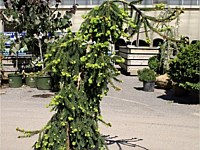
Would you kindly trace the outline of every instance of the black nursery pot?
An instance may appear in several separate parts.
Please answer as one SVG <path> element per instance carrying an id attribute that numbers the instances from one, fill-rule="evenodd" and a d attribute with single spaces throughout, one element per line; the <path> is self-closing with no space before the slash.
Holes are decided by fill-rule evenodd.
<path id="1" fill-rule="evenodd" d="M 143 90 L 147 92 L 154 92 L 155 82 L 156 81 L 149 81 L 147 82 L 143 82 Z"/>

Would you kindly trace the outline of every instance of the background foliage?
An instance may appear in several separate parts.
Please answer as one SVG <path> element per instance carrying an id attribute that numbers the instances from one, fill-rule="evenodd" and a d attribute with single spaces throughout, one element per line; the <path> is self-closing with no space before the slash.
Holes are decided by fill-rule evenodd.
<path id="1" fill-rule="evenodd" d="M 59 0 L 55 0 L 55 4 L 50 2 L 54 2 L 53 1 L 33 0 L 26 0 L 28 1 L 20 0 L 4 0 L 4 4 L 6 8 L 3 12 L 0 13 L 0 16 L 4 23 L 7 24 L 11 25 L 16 32 L 15 36 L 16 40 L 20 45 L 19 49 L 25 45 L 28 47 L 29 52 L 33 53 L 34 55 L 39 56 L 46 52 L 47 45 L 46 42 L 49 38 L 51 35 L 51 37 L 56 36 L 56 31 L 65 29 L 71 25 L 70 19 L 73 13 L 75 13 L 76 9 L 76 5 L 75 5 L 69 10 L 67 10 L 64 14 L 60 14 L 62 13 L 58 11 L 58 9 L 60 2 Z M 20 37 L 18 33 L 25 33 L 24 37 Z M 39 39 L 40 39 L 42 52 L 41 54 L 40 50 Z"/>

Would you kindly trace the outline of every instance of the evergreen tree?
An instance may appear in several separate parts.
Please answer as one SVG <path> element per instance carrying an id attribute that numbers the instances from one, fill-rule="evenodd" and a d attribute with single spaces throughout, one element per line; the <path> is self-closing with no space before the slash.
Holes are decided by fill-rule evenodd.
<path id="1" fill-rule="evenodd" d="M 47 51 L 45 58 L 46 67 L 43 71 L 53 71 L 60 79 L 60 89 L 51 101 L 49 105 L 55 113 L 43 129 L 35 131 L 26 131 L 18 128 L 17 130 L 25 134 L 19 137 L 29 137 L 39 133 L 39 138 L 33 146 L 35 150 L 84 150 L 97 149 L 102 150 L 107 149 L 105 139 L 101 136 L 97 122 L 101 122 L 109 126 L 111 125 L 104 121 L 101 114 L 100 105 L 102 99 L 108 92 L 109 88 L 109 84 L 116 89 L 120 89 L 113 84 L 114 80 L 118 81 L 117 76 L 121 73 L 112 65 L 116 62 L 121 62 L 124 60 L 113 53 L 109 54 L 111 50 L 111 44 L 114 44 L 121 36 L 125 37 L 129 37 L 129 35 L 124 28 L 125 25 L 131 28 L 131 34 L 137 33 L 142 24 L 145 28 L 145 32 L 149 28 L 155 32 L 158 32 L 162 37 L 162 34 L 156 29 L 151 26 L 151 21 L 157 22 L 168 21 L 178 16 L 181 12 L 177 9 L 166 18 L 160 19 L 144 15 L 141 10 L 135 7 L 135 4 L 141 0 L 129 3 L 125 1 L 109 1 L 111 0 L 103 2 L 100 6 L 94 8 L 84 17 L 84 21 L 81 26 L 79 31 L 74 35 L 69 27 L 65 36 L 59 39 L 55 39 L 53 43 L 48 43 Z M 40 25 L 46 24 L 45 18 L 43 13 L 41 11 L 43 18 L 38 19 Z M 51 31 L 54 32 L 57 27 L 52 26 L 51 30 L 44 28 L 43 32 L 47 33 Z M 132 7 L 129 12 L 128 6 Z M 132 16 L 133 12 L 135 13 L 135 17 Z M 65 19 L 69 22 L 69 17 Z M 34 25 L 32 29 L 37 29 Z M 120 4 L 125 7 L 119 7 Z M 21 27 L 24 31 L 24 26 Z M 14 7 L 12 8 L 19 9 Z"/>

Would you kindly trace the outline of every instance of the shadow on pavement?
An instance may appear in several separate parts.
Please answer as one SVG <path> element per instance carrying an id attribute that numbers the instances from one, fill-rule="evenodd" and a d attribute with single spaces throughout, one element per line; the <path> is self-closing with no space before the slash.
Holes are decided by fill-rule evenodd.
<path id="1" fill-rule="evenodd" d="M 130 147 L 139 148 L 143 149 L 144 150 L 148 150 L 148 149 L 142 146 L 136 144 L 134 143 L 143 140 L 141 139 L 136 138 L 124 139 L 116 139 L 119 137 L 117 136 L 103 135 L 103 138 L 104 136 L 106 142 L 108 146 L 111 145 L 116 144 L 118 146 L 119 150 L 123 150 L 122 147 L 122 145 Z"/>
<path id="2" fill-rule="evenodd" d="M 34 95 L 31 97 L 40 98 L 48 98 L 54 96 L 54 94 L 36 94 L 38 95 Z"/>
<path id="3" fill-rule="evenodd" d="M 131 76 L 129 77 L 134 76 L 135 76 L 137 75 L 132 75 L 128 72 L 119 67 L 117 67 L 118 71 L 120 71 L 121 74 L 127 76 Z"/>
<path id="4" fill-rule="evenodd" d="M 166 90 L 164 95 L 159 96 L 156 98 L 160 98 L 164 100 L 170 101 L 181 104 L 198 104 L 200 103 L 198 95 L 193 94 L 195 93 L 188 94 L 190 95 L 180 96 L 176 96 L 173 94 L 173 90 L 172 89 L 170 90 Z"/>
<path id="5" fill-rule="evenodd" d="M 143 91 L 143 87 L 135 87 L 133 88 L 139 91 Z"/>

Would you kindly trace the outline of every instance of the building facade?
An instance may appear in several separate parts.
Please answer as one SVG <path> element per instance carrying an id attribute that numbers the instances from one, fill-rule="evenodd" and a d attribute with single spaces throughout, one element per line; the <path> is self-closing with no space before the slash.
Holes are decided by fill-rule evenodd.
<path id="1" fill-rule="evenodd" d="M 200 0 L 143 0 L 142 4 L 136 5 L 140 8 L 150 8 L 154 6 L 152 5 L 159 3 L 163 3 L 168 5 L 172 8 L 179 7 L 181 7 L 185 9 L 184 13 L 180 17 L 180 24 L 178 30 L 179 34 L 190 38 L 190 40 L 200 40 Z M 92 8 L 97 5 L 101 4 L 104 0 L 62 0 L 60 7 L 60 10 L 64 12 L 65 10 L 69 8 L 75 3 L 79 4 L 78 9 L 76 13 L 73 17 L 72 19 L 73 27 L 72 26 L 73 31 L 77 31 L 79 29 L 80 25 L 83 20 L 81 16 L 86 13 Z M 5 29 L 3 24 L 1 21 L 0 26 L 0 32 L 5 32 Z M 3 0 L 0 0 L 0 9 L 4 9 L 3 2 Z M 151 12 L 147 15 L 152 15 L 156 16 L 159 12 L 154 11 L 156 12 Z M 158 35 L 153 35 L 153 39 L 154 38 L 158 37 Z M 55 0 L 51 0 L 53 6 Z M 141 38 L 144 38 L 144 35 L 141 35 Z M 130 1 L 132 0 L 127 0 Z"/>

